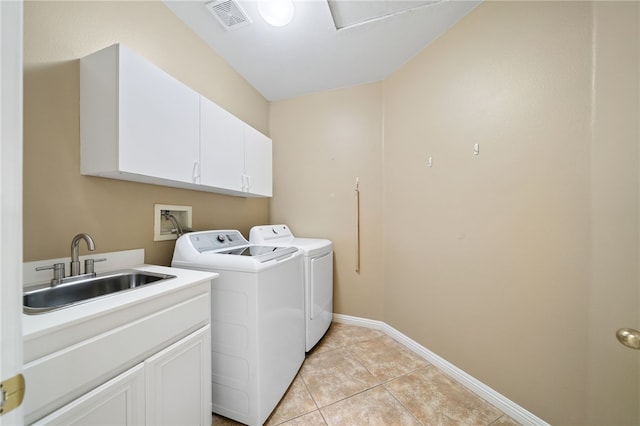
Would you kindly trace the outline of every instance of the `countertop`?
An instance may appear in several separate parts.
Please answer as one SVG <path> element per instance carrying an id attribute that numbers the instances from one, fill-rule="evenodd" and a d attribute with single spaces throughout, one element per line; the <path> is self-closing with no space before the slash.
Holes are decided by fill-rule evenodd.
<path id="1" fill-rule="evenodd" d="M 128 307 L 137 303 L 167 295 L 167 294 L 183 290 L 209 280 L 214 279 L 220 275 L 215 273 L 152 265 L 142 264 L 135 266 L 128 266 L 122 269 L 133 269 L 158 273 L 175 275 L 177 277 L 165 281 L 140 287 L 135 289 L 106 296 L 70 307 L 35 315 L 22 314 L 23 339 L 25 342 L 54 331 L 88 319 L 103 316 Z"/>

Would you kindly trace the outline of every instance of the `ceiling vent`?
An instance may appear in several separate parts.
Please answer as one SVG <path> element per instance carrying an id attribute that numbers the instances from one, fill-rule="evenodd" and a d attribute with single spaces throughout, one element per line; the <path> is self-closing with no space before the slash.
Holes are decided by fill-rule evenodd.
<path id="1" fill-rule="evenodd" d="M 216 0 L 205 4 L 207 8 L 227 31 L 235 29 L 249 25 L 252 22 L 247 14 L 235 0 Z"/>

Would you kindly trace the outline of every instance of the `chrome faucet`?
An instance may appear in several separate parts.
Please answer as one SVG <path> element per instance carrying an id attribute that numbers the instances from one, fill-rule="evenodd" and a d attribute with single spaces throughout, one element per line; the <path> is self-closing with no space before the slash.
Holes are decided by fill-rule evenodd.
<path id="1" fill-rule="evenodd" d="M 79 249 L 80 240 L 84 239 L 87 244 L 88 249 L 91 251 L 95 251 L 95 244 L 92 238 L 89 234 L 84 233 L 80 233 L 73 238 L 71 245 L 71 269 L 70 276 L 75 276 L 80 275 Z"/>

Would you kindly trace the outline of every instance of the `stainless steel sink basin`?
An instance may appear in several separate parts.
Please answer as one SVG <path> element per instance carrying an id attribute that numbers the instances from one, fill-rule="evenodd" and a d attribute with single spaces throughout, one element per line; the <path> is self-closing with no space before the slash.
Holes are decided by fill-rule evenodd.
<path id="1" fill-rule="evenodd" d="M 23 297 L 24 312 L 28 314 L 36 314 L 64 308 L 86 302 L 112 294 L 134 289 L 138 287 L 167 280 L 175 277 L 174 275 L 162 274 L 136 270 L 124 270 L 76 280 L 51 287 L 40 288 L 24 292 Z"/>

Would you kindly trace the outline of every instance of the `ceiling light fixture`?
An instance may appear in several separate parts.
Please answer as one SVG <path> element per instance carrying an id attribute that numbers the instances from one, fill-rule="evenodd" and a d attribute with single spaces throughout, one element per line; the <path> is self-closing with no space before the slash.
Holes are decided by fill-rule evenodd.
<path id="1" fill-rule="evenodd" d="M 266 22 L 273 26 L 280 27 L 284 26 L 290 23 L 293 18 L 294 12 L 293 0 L 258 0 L 258 9 L 259 13 Z"/>

